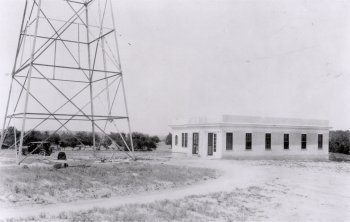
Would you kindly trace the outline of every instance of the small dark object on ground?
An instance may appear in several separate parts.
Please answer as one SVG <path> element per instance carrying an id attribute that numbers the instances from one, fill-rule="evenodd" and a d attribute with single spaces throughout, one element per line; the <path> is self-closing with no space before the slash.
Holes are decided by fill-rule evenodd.
<path id="1" fill-rule="evenodd" d="M 22 168 L 24 169 L 28 169 L 30 168 L 26 165 L 23 165 Z"/>
<path id="2" fill-rule="evenodd" d="M 67 158 L 65 152 L 59 152 L 58 155 L 57 159 L 60 160 L 67 160 Z"/>
<path id="3" fill-rule="evenodd" d="M 53 167 L 56 169 L 64 168 L 68 167 L 68 164 L 66 163 L 56 163 L 56 165 L 55 163 Z"/>

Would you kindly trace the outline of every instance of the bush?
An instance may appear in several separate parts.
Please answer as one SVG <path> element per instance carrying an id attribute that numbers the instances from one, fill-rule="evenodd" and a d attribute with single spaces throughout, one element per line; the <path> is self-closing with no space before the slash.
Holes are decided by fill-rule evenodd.
<path id="1" fill-rule="evenodd" d="M 330 131 L 329 150 L 330 152 L 337 153 L 350 154 L 350 132 L 349 130 L 345 131 L 338 130 L 336 131 Z"/>
<path id="2" fill-rule="evenodd" d="M 60 146 L 63 147 L 75 147 L 79 144 L 80 144 L 76 138 L 74 138 L 74 137 L 71 133 L 65 132 L 63 132 L 60 136 Z"/>
<path id="3" fill-rule="evenodd" d="M 30 132 L 24 139 L 24 145 L 28 145 L 30 142 L 34 142 L 41 141 L 44 139 L 45 135 L 40 131 L 39 131 L 34 130 Z"/>
<path id="4" fill-rule="evenodd" d="M 9 127 L 5 130 L 6 134 L 6 135 L 3 142 L 4 145 L 12 146 L 15 142 L 15 135 L 16 133 L 17 141 L 19 141 L 20 137 L 20 131 L 19 131 L 14 127 L 11 126 Z M 0 139 L 1 137 L 1 132 L 0 134 Z"/>
<path id="5" fill-rule="evenodd" d="M 157 136 L 153 136 L 150 138 L 152 142 L 153 141 L 155 143 L 159 143 L 160 141 L 159 137 Z"/>
<path id="6" fill-rule="evenodd" d="M 61 141 L 60 135 L 57 133 L 52 133 L 51 135 L 50 133 L 50 138 L 48 140 L 50 143 L 56 145 L 58 149 L 58 147 L 59 143 L 60 145 L 60 139 Z"/>
<path id="7" fill-rule="evenodd" d="M 157 148 L 157 143 L 161 141 L 160 140 L 158 136 L 150 136 L 147 134 L 145 134 L 137 132 L 133 132 L 132 135 L 134 150 L 143 151 L 152 151 L 152 150 Z M 128 150 L 119 133 L 110 133 L 110 135 L 109 135 L 119 146 L 124 148 L 124 150 Z M 130 142 L 130 138 L 129 134 L 123 133 L 121 133 L 121 134 L 129 147 L 131 147 Z"/>
<path id="8" fill-rule="evenodd" d="M 149 135 L 136 132 L 135 132 L 131 134 L 133 135 L 132 136 L 134 144 L 134 149 L 137 150 L 143 150 L 152 151 L 152 149 L 156 149 L 157 147 L 157 140 L 159 143 L 159 138 L 155 136 L 156 137 L 150 137 Z"/>

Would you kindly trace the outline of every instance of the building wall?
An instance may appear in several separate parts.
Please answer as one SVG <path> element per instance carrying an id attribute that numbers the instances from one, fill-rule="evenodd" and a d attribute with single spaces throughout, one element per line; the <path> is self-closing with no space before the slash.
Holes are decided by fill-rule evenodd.
<path id="1" fill-rule="evenodd" d="M 320 129 L 276 128 L 250 127 L 237 127 L 208 126 L 204 127 L 173 127 L 172 136 L 173 134 L 173 143 L 172 145 L 174 153 L 183 153 L 189 156 L 192 156 L 192 136 L 193 132 L 199 133 L 199 151 L 198 156 L 206 158 L 223 158 L 246 159 L 255 159 L 255 158 L 270 159 L 328 159 L 328 153 L 329 149 L 328 145 L 329 141 L 329 134 L 328 130 Z M 213 156 L 207 156 L 208 142 L 208 133 L 217 133 L 217 151 L 213 153 Z M 226 132 L 233 132 L 233 150 L 226 150 Z M 245 137 L 246 133 L 252 133 L 252 150 L 245 150 Z M 265 147 L 265 133 L 271 133 L 271 149 L 266 151 Z M 188 141 L 187 148 L 181 147 L 181 133 L 188 133 Z M 289 133 L 289 149 L 283 149 L 283 133 Z M 307 134 L 307 147 L 305 150 L 301 149 L 301 134 Z M 318 149 L 318 134 L 323 134 L 323 149 Z M 178 135 L 178 144 L 175 146 L 175 136 Z"/>
<path id="2" fill-rule="evenodd" d="M 189 155 L 187 156 L 192 156 L 192 153 L 193 133 L 199 133 L 199 148 L 197 157 L 198 156 L 203 157 L 214 158 L 221 158 L 222 154 L 222 147 L 224 146 L 222 138 L 222 131 L 220 128 L 216 127 L 211 127 L 207 128 L 201 127 L 195 127 L 193 128 L 181 128 L 173 129 L 172 132 L 172 152 L 175 153 L 183 153 Z M 208 149 L 208 133 L 216 133 L 217 135 L 217 147 L 216 149 L 217 151 L 213 153 L 213 156 L 209 156 L 207 155 Z M 187 148 L 183 147 L 182 146 L 181 141 L 182 133 L 188 133 L 188 141 Z M 175 138 L 176 134 L 178 137 L 178 143 L 179 144 L 175 145 Z"/>
<path id="3" fill-rule="evenodd" d="M 233 132 L 233 150 L 226 150 L 226 146 L 223 147 L 223 151 L 222 158 L 253 158 L 275 159 L 273 158 L 282 159 L 304 159 L 302 158 L 308 159 L 312 158 L 319 159 L 328 159 L 329 145 L 328 147 L 329 135 L 328 130 L 314 130 L 292 129 L 252 128 L 225 128 L 223 133 L 229 132 Z M 252 150 L 245 150 L 245 133 L 252 133 Z M 271 149 L 265 149 L 265 133 L 271 133 Z M 307 145 L 306 149 L 301 149 L 301 134 L 307 134 Z M 284 133 L 289 134 L 289 149 L 284 149 Z M 323 145 L 322 149 L 318 149 L 318 134 L 323 134 Z M 223 137 L 224 143 L 226 145 L 226 136 Z"/>

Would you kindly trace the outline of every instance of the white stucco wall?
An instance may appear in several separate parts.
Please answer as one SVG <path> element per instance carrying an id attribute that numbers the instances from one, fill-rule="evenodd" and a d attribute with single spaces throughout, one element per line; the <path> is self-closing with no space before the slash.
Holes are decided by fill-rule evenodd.
<path id="1" fill-rule="evenodd" d="M 206 128 L 200 127 L 193 127 L 191 128 L 177 128 L 172 130 L 172 152 L 175 153 L 183 153 L 189 156 L 190 156 L 194 155 L 192 153 L 193 133 L 199 133 L 199 145 L 198 155 L 196 156 L 211 158 L 221 158 L 222 154 L 223 141 L 222 138 L 222 132 L 219 127 L 210 127 Z M 213 156 L 209 156 L 207 155 L 208 149 L 208 133 L 216 133 L 217 135 L 217 145 L 216 152 L 213 152 Z M 188 133 L 188 141 L 187 148 L 182 147 L 181 140 L 182 133 Z M 178 143 L 179 144 L 175 145 L 175 138 L 176 134 L 178 137 Z"/>
<path id="2" fill-rule="evenodd" d="M 275 158 L 282 159 L 295 159 L 293 158 L 302 159 L 308 159 L 312 158 L 319 159 L 328 159 L 329 146 L 328 148 L 329 135 L 328 130 L 318 130 L 286 129 L 260 128 L 224 128 L 224 134 L 229 131 L 233 133 L 233 150 L 227 150 L 225 145 L 223 147 L 222 158 L 258 158 L 271 159 Z M 252 133 L 252 150 L 245 150 L 245 133 Z M 271 149 L 269 150 L 265 149 L 265 133 L 271 133 Z M 307 145 L 306 149 L 301 149 L 301 134 L 307 134 Z M 283 134 L 289 134 L 289 149 L 284 149 L 283 138 Z M 318 134 L 323 134 L 323 145 L 322 149 L 318 149 Z M 224 142 L 222 143 L 226 145 L 226 136 L 223 137 Z"/>

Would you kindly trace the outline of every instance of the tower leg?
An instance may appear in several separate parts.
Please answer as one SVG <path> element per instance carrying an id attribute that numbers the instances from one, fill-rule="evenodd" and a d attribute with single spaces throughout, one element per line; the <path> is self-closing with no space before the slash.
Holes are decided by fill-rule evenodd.
<path id="1" fill-rule="evenodd" d="M 132 136 L 132 132 L 131 127 L 129 115 L 127 104 L 125 90 L 124 84 L 123 77 L 121 77 L 121 82 L 123 90 L 124 100 L 125 106 L 127 117 L 128 126 L 129 132 L 129 136 L 131 147 L 132 153 L 134 160 L 136 159 L 135 156 L 134 152 L 134 148 Z"/>
<path id="2" fill-rule="evenodd" d="M 13 82 L 13 77 L 12 77 L 9 91 L 8 96 L 6 108 L 4 117 L 2 131 L 1 130 L 0 146 L 0 151 L 2 148 L 2 146 L 7 133 L 5 128 L 6 128 L 7 118 L 9 106 L 11 96 L 12 92 Z"/>
<path id="3" fill-rule="evenodd" d="M 10 100 L 12 93 L 13 82 L 17 63 L 18 57 L 20 51 L 21 45 L 21 34 L 23 30 L 24 22 L 26 14 L 27 9 L 28 1 L 26 0 L 23 14 L 21 26 L 20 30 L 20 34 L 18 40 L 17 49 L 14 64 L 11 77 L 11 81 L 9 90 L 7 103 L 4 117 L 3 122 L 4 120 L 3 125 L 1 133 L 0 145 L 0 149 L 1 151 L 4 140 L 6 136 L 5 128 L 6 128 L 8 112 Z M 15 151 L 17 152 L 16 148 Z"/>
<path id="4" fill-rule="evenodd" d="M 18 153 L 17 164 L 20 164 L 20 161 L 22 157 L 22 153 L 23 143 L 25 131 L 26 117 L 28 106 L 29 94 L 30 90 L 31 78 L 31 73 L 32 75 L 34 57 L 36 45 L 37 35 L 38 30 L 39 20 L 41 5 L 41 0 L 39 0 L 37 6 L 37 15 L 35 25 L 35 29 L 34 33 L 32 49 L 31 56 L 31 61 L 29 69 L 27 78 L 28 80 L 26 94 L 25 99 L 24 112 L 22 120 L 22 125 L 20 139 L 19 149 Z"/>
<path id="5" fill-rule="evenodd" d="M 93 89 L 92 85 L 93 73 L 91 70 L 91 60 L 90 41 L 89 28 L 88 9 L 88 5 L 85 5 L 86 21 L 86 27 L 87 39 L 88 45 L 87 43 L 88 58 L 89 76 L 89 81 L 90 81 L 89 85 L 90 91 L 91 112 L 91 121 L 92 127 L 93 141 L 93 147 L 94 153 L 95 155 L 96 146 L 95 127 L 94 116 L 94 112 L 93 93 Z"/>
<path id="6" fill-rule="evenodd" d="M 123 77 L 123 73 L 121 76 L 121 82 L 123 90 L 124 101 L 128 124 L 129 133 L 129 137 L 131 145 L 132 154 L 135 161 L 134 147 L 133 143 L 131 126 L 130 121 L 128 109 L 126 97 L 124 82 Z M 110 4 L 112 20 L 113 28 L 115 30 L 114 33 L 114 37 L 116 48 L 117 55 L 119 68 L 120 68 L 120 72 L 122 73 L 122 70 L 120 60 L 120 56 L 119 52 L 117 35 L 113 9 L 112 2 L 112 0 L 110 0 Z"/>

